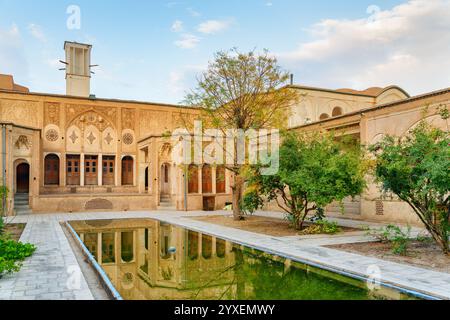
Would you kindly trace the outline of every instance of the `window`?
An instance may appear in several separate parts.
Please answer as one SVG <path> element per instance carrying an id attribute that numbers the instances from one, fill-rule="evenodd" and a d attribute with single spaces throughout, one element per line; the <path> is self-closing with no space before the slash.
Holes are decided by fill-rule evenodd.
<path id="1" fill-rule="evenodd" d="M 220 166 L 216 168 L 216 193 L 225 193 L 226 191 L 225 182 L 226 184 L 226 177 L 225 175 L 226 171 L 225 167 L 221 166 Z"/>
<path id="2" fill-rule="evenodd" d="M 330 118 L 330 116 L 328 114 L 324 113 L 322 114 L 321 114 L 319 118 L 320 120 L 324 120 Z"/>
<path id="3" fill-rule="evenodd" d="M 335 117 L 340 116 L 344 113 L 343 112 L 342 108 L 338 107 L 335 107 L 332 112 L 332 117 Z"/>
<path id="4" fill-rule="evenodd" d="M 103 233 L 102 236 L 102 263 L 115 263 L 115 243 L 114 245 L 115 238 L 115 234 L 113 233 Z"/>
<path id="5" fill-rule="evenodd" d="M 205 259 L 210 259 L 212 255 L 212 237 L 207 235 L 202 235 L 202 257 Z"/>
<path id="6" fill-rule="evenodd" d="M 198 232 L 188 231 L 188 258 L 189 256 L 190 260 L 194 260 L 198 258 L 198 246 L 199 234 L 197 233 Z"/>
<path id="7" fill-rule="evenodd" d="M 191 194 L 198 193 L 198 167 L 195 165 L 191 165 L 189 166 L 188 175 L 188 193 Z"/>
<path id="8" fill-rule="evenodd" d="M 44 184 L 47 185 L 59 185 L 59 170 L 60 166 L 59 161 L 60 161 L 58 156 L 54 154 L 50 154 L 45 157 L 44 164 L 45 169 L 44 178 Z"/>
<path id="9" fill-rule="evenodd" d="M 216 241 L 216 253 L 219 258 L 224 258 L 226 253 L 226 242 L 224 240 L 218 239 Z"/>
<path id="10" fill-rule="evenodd" d="M 121 235 L 121 255 L 122 261 L 127 262 L 132 262 L 134 258 L 133 244 L 134 242 L 134 236 L 133 232 L 122 232 Z"/>

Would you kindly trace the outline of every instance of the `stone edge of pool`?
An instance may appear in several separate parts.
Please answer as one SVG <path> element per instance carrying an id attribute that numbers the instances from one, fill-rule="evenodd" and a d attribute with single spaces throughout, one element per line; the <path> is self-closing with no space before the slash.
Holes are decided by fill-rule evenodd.
<path id="1" fill-rule="evenodd" d="M 63 224 L 67 229 L 76 242 L 91 265 L 94 269 L 108 294 L 113 300 L 124 300 L 109 278 L 106 273 L 103 269 L 94 258 L 85 245 L 81 239 L 71 225 L 69 221 L 64 221 Z"/>
<path id="2" fill-rule="evenodd" d="M 152 219 L 167 223 L 193 231 L 199 232 L 223 239 L 240 245 L 295 261 L 321 269 L 332 272 L 361 281 L 370 281 L 371 279 L 366 275 L 329 264 L 313 261 L 306 258 L 299 257 L 279 250 L 275 250 L 261 246 L 256 245 L 245 241 L 212 231 L 206 231 L 200 228 L 180 222 L 176 222 L 160 217 L 136 218 L 139 219 Z M 111 297 L 116 300 L 123 300 L 120 294 L 114 286 L 104 271 L 90 253 L 78 235 L 70 224 L 71 221 L 63 221 L 62 223 L 66 226 L 99 276 L 99 278 L 106 288 Z M 424 291 L 420 289 L 409 287 L 378 278 L 377 281 L 380 285 L 390 289 L 396 290 L 402 293 L 413 296 L 417 298 L 429 300 L 448 300 L 448 297 L 442 296 Z M 128 218 L 117 218 L 117 220 L 123 220 Z"/>

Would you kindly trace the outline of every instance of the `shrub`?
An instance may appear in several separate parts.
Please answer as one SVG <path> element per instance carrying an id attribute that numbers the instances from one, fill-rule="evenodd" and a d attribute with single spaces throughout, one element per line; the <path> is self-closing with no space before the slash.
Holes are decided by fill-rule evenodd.
<path id="1" fill-rule="evenodd" d="M 25 244 L 9 239 L 0 239 L 0 277 L 5 274 L 19 271 L 22 265 L 23 260 L 28 257 L 32 255 L 36 249 L 35 245 L 29 244 Z"/>
<path id="2" fill-rule="evenodd" d="M 302 235 L 306 235 L 323 234 L 334 234 L 338 233 L 342 230 L 341 229 L 336 222 L 331 222 L 327 220 L 318 220 L 312 225 L 307 227 L 298 234 Z"/>
<path id="3" fill-rule="evenodd" d="M 411 228 L 412 227 L 408 226 L 406 231 L 404 231 L 399 227 L 391 224 L 381 229 L 371 230 L 369 228 L 368 235 L 369 235 L 374 237 L 380 241 L 385 243 L 389 243 L 391 246 L 392 252 L 397 255 L 406 255 L 408 251 L 408 247 L 411 241 Z"/>
<path id="4" fill-rule="evenodd" d="M 381 184 L 383 191 L 393 193 L 410 206 L 436 242 L 442 249 L 445 254 L 449 254 L 449 223 L 450 201 L 450 133 L 433 127 L 423 122 L 402 138 L 387 136 L 380 142 L 370 148 L 377 158 L 375 172 L 377 180 Z"/>

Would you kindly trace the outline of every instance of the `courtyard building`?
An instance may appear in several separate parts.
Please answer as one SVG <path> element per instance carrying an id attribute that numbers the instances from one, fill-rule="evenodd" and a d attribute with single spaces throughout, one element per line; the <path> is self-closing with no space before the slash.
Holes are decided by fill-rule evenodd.
<path id="1" fill-rule="evenodd" d="M 90 91 L 92 46 L 66 41 L 65 46 L 66 95 L 29 92 L 25 87 L 15 84 L 12 76 L 0 75 L 0 113 L 2 158 L 0 162 L 3 184 L 11 190 L 5 204 L 8 214 L 73 212 L 114 210 L 119 211 L 169 209 L 184 210 L 221 209 L 231 201 L 231 175 L 223 166 L 204 165 L 178 166 L 172 160 L 172 145 L 170 134 L 182 125 L 187 118 L 192 123 L 199 115 L 199 109 L 180 105 L 98 98 Z M 424 118 L 434 125 L 448 130 L 448 123 L 439 116 L 439 108 L 449 108 L 450 88 L 413 97 L 399 87 L 372 88 L 362 91 L 347 89 L 332 90 L 293 85 L 289 88 L 299 93 L 299 101 L 293 105 L 289 119 L 289 128 L 298 132 L 313 131 L 333 131 L 338 136 L 352 135 L 358 143 L 369 145 L 379 141 L 386 134 L 403 136 Z M 409 207 L 391 195 L 381 194 L 376 185 L 370 181 L 368 190 L 358 198 L 345 200 L 345 212 L 350 218 L 399 222 L 418 223 Z M 326 210 L 332 214 L 340 214 L 340 207 L 335 203 Z"/>

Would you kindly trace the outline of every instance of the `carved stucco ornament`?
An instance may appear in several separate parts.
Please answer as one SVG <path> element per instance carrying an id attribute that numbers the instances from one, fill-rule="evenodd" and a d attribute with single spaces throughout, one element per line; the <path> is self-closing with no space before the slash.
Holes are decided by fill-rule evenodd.
<path id="1" fill-rule="evenodd" d="M 15 147 L 20 150 L 23 145 L 26 149 L 30 149 L 32 145 L 27 136 L 23 135 L 20 135 L 15 143 Z"/>

